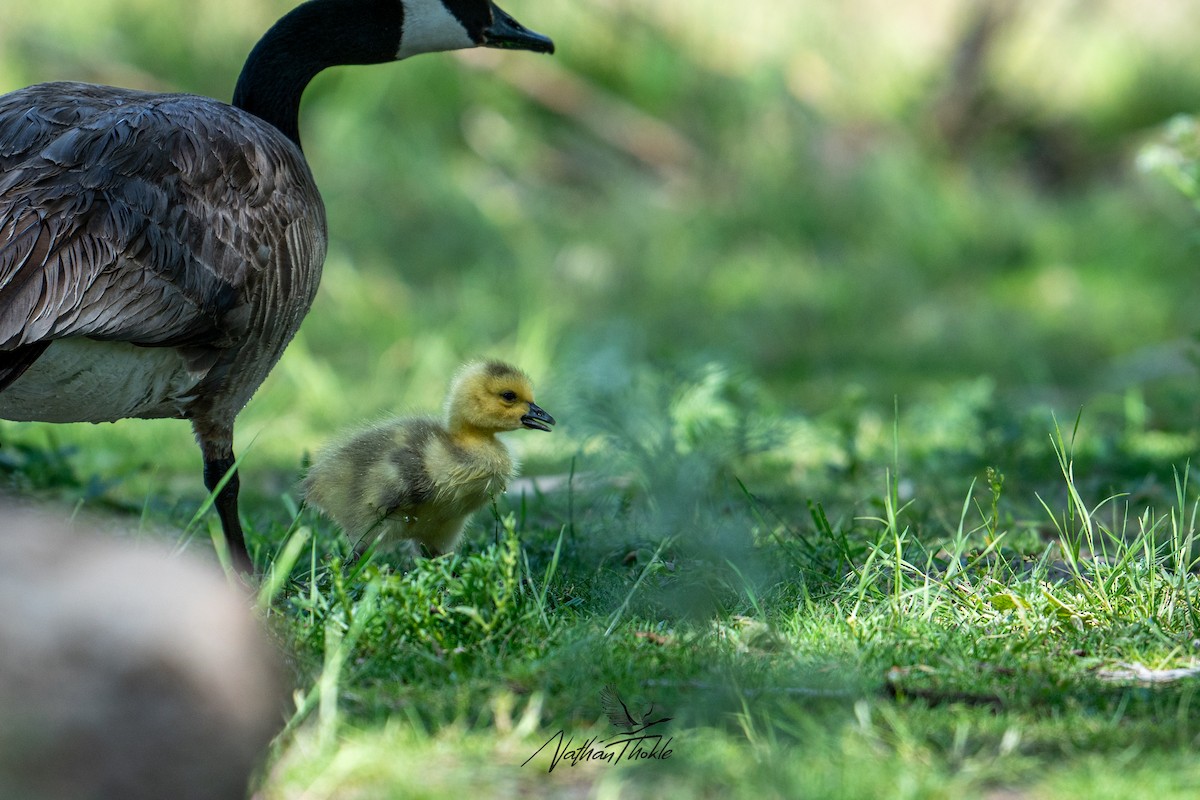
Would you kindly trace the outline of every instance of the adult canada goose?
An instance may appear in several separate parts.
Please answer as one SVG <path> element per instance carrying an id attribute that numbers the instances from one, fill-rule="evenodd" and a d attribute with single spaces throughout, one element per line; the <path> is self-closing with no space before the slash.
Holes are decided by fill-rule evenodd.
<path id="1" fill-rule="evenodd" d="M 447 397 L 444 420 L 424 417 L 396 418 L 354 434 L 319 453 L 304 481 L 305 498 L 338 523 L 360 553 L 379 535 L 387 545 L 406 539 L 416 541 L 431 556 L 450 551 L 459 537 L 468 517 L 516 476 L 516 464 L 496 433 L 524 428 L 548 431 L 556 420 L 535 403 L 529 377 L 517 368 L 499 361 L 480 361 L 466 365 L 456 376 Z"/>
<path id="2" fill-rule="evenodd" d="M 308 81 L 327 66 L 391 62 L 421 53 L 479 46 L 553 52 L 552 41 L 523 27 L 489 0 L 310 0 L 280 19 L 253 48 L 237 84 L 232 105 L 193 95 L 152 93 L 79 83 L 41 83 L 0 97 L 0 418 L 20 421 L 97 422 L 129 418 L 188 418 L 203 453 L 205 484 L 211 492 L 230 474 L 215 503 L 235 563 L 251 569 L 238 516 L 233 420 L 274 366 L 312 304 L 326 250 L 326 220 L 321 198 L 300 148 L 297 110 Z"/>

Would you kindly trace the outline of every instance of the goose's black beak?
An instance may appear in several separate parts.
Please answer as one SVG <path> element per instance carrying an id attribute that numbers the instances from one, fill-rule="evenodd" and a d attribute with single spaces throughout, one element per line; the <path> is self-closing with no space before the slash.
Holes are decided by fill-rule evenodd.
<path id="1" fill-rule="evenodd" d="M 534 403 L 530 403 L 529 408 L 527 413 L 521 417 L 521 424 L 526 428 L 540 430 L 548 432 L 552 429 L 549 426 L 556 424 L 555 419 L 545 411 Z"/>
<path id="2" fill-rule="evenodd" d="M 527 29 L 496 5 L 492 4 L 493 23 L 483 30 L 482 46 L 494 48 L 527 50 L 540 53 L 552 54 L 555 48 L 552 39 Z"/>

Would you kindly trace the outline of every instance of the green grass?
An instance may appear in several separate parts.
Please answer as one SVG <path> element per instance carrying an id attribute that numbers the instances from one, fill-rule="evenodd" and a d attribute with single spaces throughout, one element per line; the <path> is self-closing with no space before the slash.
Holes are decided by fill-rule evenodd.
<path id="1" fill-rule="evenodd" d="M 1199 783 L 1196 677 L 1139 681 L 1128 672 L 1200 666 L 1197 454 L 1195 128 L 1179 120 L 1165 137 L 1159 127 L 1194 101 L 1196 11 L 1187 4 L 1068 13 L 1066 6 L 1025 7 L 996 40 L 968 117 L 982 122 L 959 140 L 940 127 L 964 5 L 921 3 L 890 11 L 865 2 L 698 4 L 686 15 L 664 2 L 575 4 L 510 0 L 509 12 L 558 41 L 558 55 L 426 56 L 398 66 L 334 70 L 319 77 L 306 97 L 302 136 L 329 209 L 331 248 L 321 292 L 295 343 L 239 420 L 244 516 L 259 564 L 271 566 L 259 607 L 291 658 L 297 705 L 255 785 L 262 798 L 491 797 L 1190 797 Z M 555 480 L 544 492 L 512 490 L 476 519 L 459 553 L 442 559 L 344 565 L 347 547 L 329 523 L 297 504 L 305 456 L 342 426 L 395 411 L 435 409 L 457 364 L 483 354 L 515 360 L 536 376 L 539 402 L 561 421 L 553 435 L 515 435 L 526 474 Z M 67 77 L 229 96 L 241 57 L 288 0 L 166 6 L 146 0 L 47 0 L 8 9 L 0 40 L 0 89 Z M 202 550 L 219 527 L 205 508 L 197 451 L 185 424 L 166 421 L 94 426 L 0 425 L 0 488 L 70 508 L 92 508 Z M 579 741 L 614 736 L 598 695 L 610 684 L 637 710 L 654 704 L 672 741 L 670 759 L 630 763 L 525 761 L 559 730 Z"/>
<path id="2" fill-rule="evenodd" d="M 266 796 L 446 796 L 466 789 L 513 797 L 578 792 L 600 796 L 984 796 L 999 789 L 1052 797 L 1139 796 L 1151 785 L 1170 796 L 1187 796 L 1196 779 L 1195 677 L 1155 685 L 1119 675 L 1131 663 L 1155 669 L 1197 666 L 1197 495 L 1179 475 L 1174 507 L 1138 512 L 1122 499 L 1083 496 L 1069 451 L 1057 451 L 1067 500 L 1029 523 L 1013 523 L 1000 479 L 971 492 L 945 527 L 915 521 L 919 499 L 901 501 L 896 478 L 866 500 L 874 512 L 832 524 L 816 505 L 807 521 L 730 490 L 691 510 L 687 534 L 669 536 L 652 495 L 630 488 L 616 517 L 599 522 L 558 516 L 551 500 L 540 523 L 507 515 L 457 557 L 413 563 L 405 574 L 371 565 L 347 582 L 336 560 L 302 559 L 288 588 L 271 603 L 272 615 L 310 676 L 292 733 L 284 737 Z M 560 763 L 549 774 L 550 750 L 520 766 L 561 729 L 578 738 L 612 736 L 598 706 L 598 689 L 608 683 L 670 715 L 673 753 L 667 761 L 626 765 Z M 592 509 L 603 501 L 582 489 L 574 507 Z M 754 520 L 731 526 L 717 515 Z"/>

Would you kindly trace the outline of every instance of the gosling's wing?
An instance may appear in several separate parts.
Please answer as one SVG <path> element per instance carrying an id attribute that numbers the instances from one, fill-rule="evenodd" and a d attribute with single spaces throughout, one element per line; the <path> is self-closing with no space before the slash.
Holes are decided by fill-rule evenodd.
<path id="1" fill-rule="evenodd" d="M 414 513 L 432 494 L 430 478 L 425 468 L 425 454 L 431 441 L 437 434 L 437 422 L 424 419 L 400 419 L 377 424 L 355 431 L 319 452 L 304 481 L 304 491 L 307 500 L 325 511 L 348 530 L 358 527 L 353 521 Z"/>
<path id="2" fill-rule="evenodd" d="M 0 97 L 0 351 L 24 352 L 8 358 L 17 367 L 31 356 L 30 345 L 62 337 L 87 336 L 151 346 L 178 345 L 229 346 L 251 322 L 249 314 L 230 314 L 263 277 L 284 294 L 323 259 L 324 213 L 307 167 L 297 149 L 273 129 L 231 106 L 192 95 L 161 95 L 83 84 L 58 83 L 34 86 Z"/>
<path id="3" fill-rule="evenodd" d="M 436 478 L 428 472 L 428 451 L 441 433 L 441 423 L 431 418 L 409 418 L 394 422 L 389 430 L 391 448 L 387 450 L 387 457 L 380 470 L 390 478 L 380 482 L 377 503 L 384 514 L 390 517 L 396 517 L 411 514 L 415 516 L 422 506 L 434 498 Z"/>

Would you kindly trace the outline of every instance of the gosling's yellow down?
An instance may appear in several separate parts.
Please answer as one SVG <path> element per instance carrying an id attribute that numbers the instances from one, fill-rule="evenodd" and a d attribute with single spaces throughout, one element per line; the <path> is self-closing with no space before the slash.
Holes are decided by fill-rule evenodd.
<path id="1" fill-rule="evenodd" d="M 444 420 L 427 417 L 394 418 L 353 434 L 319 452 L 302 485 L 307 500 L 340 525 L 359 553 L 380 535 L 385 546 L 412 539 L 430 556 L 451 551 L 469 518 L 516 475 L 516 465 L 506 446 L 495 434 L 522 428 L 550 431 L 556 420 L 534 402 L 531 380 L 522 370 L 503 362 L 492 360 L 469 363 L 458 372 L 447 395 Z"/>

